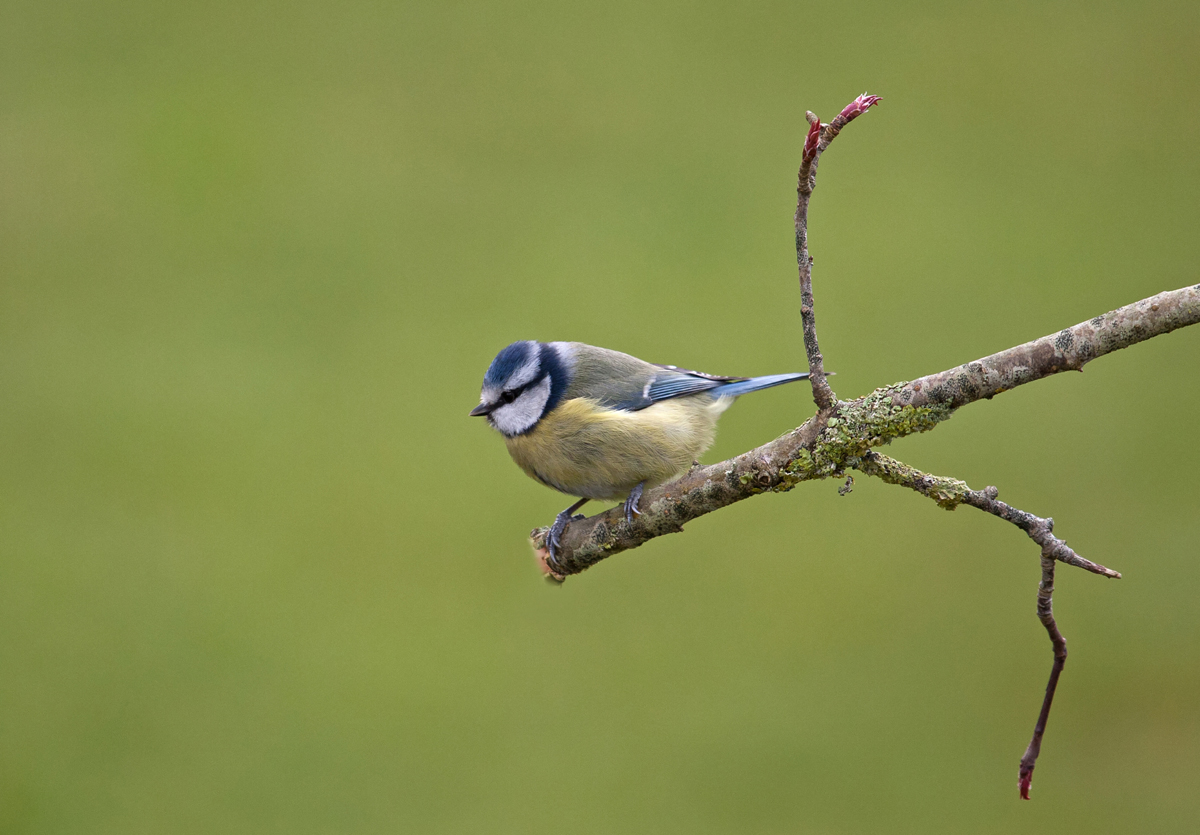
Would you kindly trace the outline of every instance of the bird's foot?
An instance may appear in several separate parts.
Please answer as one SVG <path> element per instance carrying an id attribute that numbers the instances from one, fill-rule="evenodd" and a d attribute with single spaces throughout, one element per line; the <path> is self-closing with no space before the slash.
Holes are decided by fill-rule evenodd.
<path id="1" fill-rule="evenodd" d="M 561 537 L 570 521 L 586 518 L 582 515 L 572 515 L 587 501 L 586 497 L 558 514 L 545 539 L 545 543 L 549 556 L 549 564 L 552 569 L 558 569 L 557 554 L 561 545 Z"/>
<path id="2" fill-rule="evenodd" d="M 561 545 L 561 537 L 566 528 L 567 524 L 571 519 L 570 514 L 565 511 L 558 514 L 546 538 L 545 542 L 552 562 L 557 563 L 557 553 Z"/>
<path id="3" fill-rule="evenodd" d="M 625 501 L 624 506 L 625 516 L 628 523 L 632 524 L 634 515 L 640 516 L 639 503 L 644 490 L 645 482 L 641 482 L 634 487 Z"/>

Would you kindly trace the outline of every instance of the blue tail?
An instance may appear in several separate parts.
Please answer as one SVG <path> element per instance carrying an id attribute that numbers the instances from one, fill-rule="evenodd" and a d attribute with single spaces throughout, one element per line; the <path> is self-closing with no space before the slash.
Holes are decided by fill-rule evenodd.
<path id="1" fill-rule="evenodd" d="M 792 373 L 757 377 L 742 381 L 729 383 L 718 387 L 711 392 L 719 396 L 737 396 L 787 383 L 807 379 L 810 373 Z"/>

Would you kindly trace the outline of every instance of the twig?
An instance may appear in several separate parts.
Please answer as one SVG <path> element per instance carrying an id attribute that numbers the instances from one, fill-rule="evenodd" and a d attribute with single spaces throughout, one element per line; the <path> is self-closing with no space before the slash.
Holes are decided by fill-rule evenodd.
<path id="1" fill-rule="evenodd" d="M 1033 771 L 1040 751 L 1042 740 L 1058 681 L 1067 657 L 1066 640 L 1058 629 L 1052 611 L 1052 600 L 1055 566 L 1055 559 L 1046 553 L 1045 547 L 1041 557 L 1042 579 L 1039 585 L 1037 611 L 1039 619 L 1047 630 L 1052 644 L 1054 658 L 1042 705 L 1030 743 L 1021 759 L 1019 769 L 1019 792 L 1022 799 L 1029 800 Z"/>
<path id="2" fill-rule="evenodd" d="M 959 504 L 966 504 L 989 513 L 1013 524 L 1022 530 L 1052 558 L 1102 576 L 1119 579 L 1119 573 L 1081 557 L 1062 540 L 1053 535 L 1054 519 L 1039 517 L 998 500 L 998 489 L 992 485 L 981 491 L 972 490 L 961 480 L 930 475 L 890 457 L 871 451 L 863 456 L 855 468 L 868 475 L 875 476 L 888 483 L 907 487 L 932 499 L 942 508 L 953 511 Z"/>
<path id="3" fill-rule="evenodd" d="M 1032 777 L 1058 681 L 1067 657 L 1066 641 L 1057 627 L 1052 610 L 1055 562 L 1060 561 L 1106 577 L 1119 579 L 1121 575 L 1117 572 L 1082 558 L 1063 541 L 1053 535 L 1054 519 L 1039 517 L 999 501 L 997 487 L 990 486 L 981 491 L 973 491 L 962 481 L 926 474 L 901 462 L 870 451 L 858 465 L 859 470 L 889 483 L 907 487 L 932 499 L 941 507 L 952 510 L 960 504 L 967 504 L 994 515 L 1017 526 L 1040 546 L 1042 575 L 1038 590 L 1037 615 L 1050 636 L 1053 650 L 1053 663 L 1043 702 L 1030 743 L 1020 762 L 1019 773 L 1019 792 L 1022 799 L 1029 799 Z"/>
<path id="4" fill-rule="evenodd" d="M 828 383 L 817 337 L 811 277 L 813 261 L 807 249 L 807 218 L 809 202 L 815 186 L 817 168 L 820 156 L 846 124 L 879 102 L 881 98 L 864 93 L 839 113 L 830 124 L 823 125 L 815 114 L 809 111 L 805 114 L 810 126 L 804 145 L 798 174 L 797 205 L 795 216 L 795 242 L 801 290 L 801 317 L 814 401 L 821 412 L 828 412 L 836 402 L 836 397 Z"/>

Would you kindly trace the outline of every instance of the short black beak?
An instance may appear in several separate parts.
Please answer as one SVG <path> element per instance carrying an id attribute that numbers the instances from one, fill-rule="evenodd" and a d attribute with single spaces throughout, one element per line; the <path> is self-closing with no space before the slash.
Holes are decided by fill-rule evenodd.
<path id="1" fill-rule="evenodd" d="M 484 416 L 489 414 L 493 409 L 493 407 L 486 404 L 481 403 L 469 412 L 469 416 Z"/>

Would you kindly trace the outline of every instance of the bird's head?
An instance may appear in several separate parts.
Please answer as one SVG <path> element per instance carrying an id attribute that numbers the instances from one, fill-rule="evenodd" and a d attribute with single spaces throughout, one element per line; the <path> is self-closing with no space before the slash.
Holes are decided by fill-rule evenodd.
<path id="1" fill-rule="evenodd" d="M 567 368 L 555 345 L 529 341 L 518 341 L 504 348 L 492 362 L 484 378 L 479 405 L 470 411 L 470 416 L 486 416 L 490 424 L 507 437 L 515 437 L 531 431 L 537 424 L 561 399 L 567 383 Z"/>

